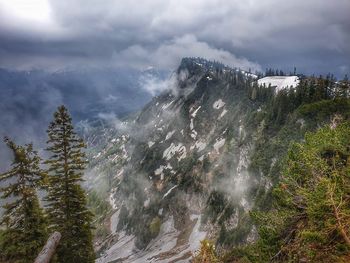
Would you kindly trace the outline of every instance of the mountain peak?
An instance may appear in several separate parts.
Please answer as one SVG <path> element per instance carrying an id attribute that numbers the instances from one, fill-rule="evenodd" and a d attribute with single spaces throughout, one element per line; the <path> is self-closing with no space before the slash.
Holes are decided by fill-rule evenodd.
<path id="1" fill-rule="evenodd" d="M 199 68 L 203 68 L 208 70 L 225 69 L 232 69 L 228 67 L 221 63 L 216 61 L 212 61 L 199 57 L 186 57 L 182 59 L 182 60 L 179 67 L 179 70 L 186 68 L 186 69 Z"/>

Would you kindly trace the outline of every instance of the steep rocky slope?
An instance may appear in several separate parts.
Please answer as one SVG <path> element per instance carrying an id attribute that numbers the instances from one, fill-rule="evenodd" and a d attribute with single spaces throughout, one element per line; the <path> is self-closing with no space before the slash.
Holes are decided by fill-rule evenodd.
<path id="1" fill-rule="evenodd" d="M 106 222 L 112 233 L 95 244 L 101 256 L 96 262 L 187 262 L 199 245 L 200 240 L 206 237 L 217 241 L 219 249 L 234 245 L 253 241 L 256 237 L 256 230 L 248 212 L 254 209 L 268 209 L 270 205 L 270 189 L 278 180 L 278 173 L 282 158 L 291 140 L 300 140 L 306 131 L 314 129 L 321 123 L 329 120 L 338 110 L 329 110 L 320 117 L 312 110 L 300 107 L 311 93 L 304 88 L 290 87 L 258 86 L 256 75 L 202 59 L 185 58 L 169 82 L 169 91 L 157 96 L 140 112 L 126 119 L 117 127 L 99 128 L 88 134 L 87 139 L 92 146 L 90 152 L 90 168 L 87 178 L 88 184 L 104 198 L 108 198 L 111 205 L 111 210 Z M 336 86 L 328 86 L 328 92 L 323 95 L 330 98 L 335 91 Z M 319 85 L 305 78 L 302 85 Z M 307 102 L 312 103 L 325 99 L 321 97 Z M 349 108 L 348 101 L 343 106 Z"/>

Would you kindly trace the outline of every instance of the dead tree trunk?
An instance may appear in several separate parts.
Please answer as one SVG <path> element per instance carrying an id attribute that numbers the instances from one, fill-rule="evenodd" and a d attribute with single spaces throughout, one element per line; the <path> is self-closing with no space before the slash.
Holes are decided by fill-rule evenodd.
<path id="1" fill-rule="evenodd" d="M 49 238 L 47 241 L 46 245 L 44 247 L 37 257 L 34 263 L 49 263 L 51 259 L 55 252 L 61 238 L 61 234 L 58 232 L 54 232 Z"/>
<path id="2" fill-rule="evenodd" d="M 337 223 L 337 227 L 342 237 L 348 246 L 350 247 L 350 238 L 347 233 L 346 228 L 347 227 L 343 225 L 342 220 L 341 212 L 339 208 L 342 206 L 342 197 L 339 204 L 337 206 L 333 197 L 333 194 L 335 190 L 335 186 L 334 185 L 331 189 L 330 197 L 331 203 L 332 204 L 335 217 Z"/>

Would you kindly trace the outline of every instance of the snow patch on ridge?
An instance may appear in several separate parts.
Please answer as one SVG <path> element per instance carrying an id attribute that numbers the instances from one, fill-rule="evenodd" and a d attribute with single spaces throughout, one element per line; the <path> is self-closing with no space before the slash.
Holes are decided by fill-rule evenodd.
<path id="1" fill-rule="evenodd" d="M 176 185 L 174 186 L 167 191 L 164 195 L 162 199 L 163 199 L 169 195 L 172 191 L 174 189 L 179 185 Z"/>
<path id="2" fill-rule="evenodd" d="M 171 138 L 175 132 L 175 130 L 172 131 L 167 133 L 165 140 L 165 141 Z"/>
<path id="3" fill-rule="evenodd" d="M 193 113 L 189 115 L 191 116 L 190 123 L 191 135 L 190 133 L 191 138 L 196 139 L 196 138 L 198 134 L 196 130 L 194 128 L 194 119 L 196 116 L 198 112 L 201 107 L 200 105 L 198 108 L 192 112 L 193 109 L 193 106 L 190 110 L 190 114 L 191 112 Z"/>
<path id="4" fill-rule="evenodd" d="M 197 113 L 201 107 L 200 105 L 195 111 L 194 109 L 194 112 L 190 115 L 194 118 L 195 118 L 197 114 Z"/>
<path id="5" fill-rule="evenodd" d="M 196 130 L 194 128 L 194 121 L 193 117 L 190 121 L 190 126 L 191 132 L 190 136 L 194 139 L 196 139 L 196 138 L 198 134 Z"/>
<path id="6" fill-rule="evenodd" d="M 110 222 L 111 222 L 110 227 L 110 231 L 111 229 L 112 234 L 115 234 L 117 229 L 117 227 L 119 220 L 120 209 L 114 213 L 111 217 Z"/>
<path id="7" fill-rule="evenodd" d="M 300 81 L 298 77 L 296 76 L 267 76 L 269 77 L 265 77 L 258 80 L 258 85 L 267 87 L 271 85 L 271 87 L 276 87 L 276 92 L 278 92 L 283 89 L 288 88 L 294 88 L 299 85 Z"/>
<path id="8" fill-rule="evenodd" d="M 218 99 L 220 100 L 215 101 L 213 105 L 214 110 L 215 109 L 219 109 L 225 106 L 225 102 L 222 101 L 222 99 Z"/>
<path id="9" fill-rule="evenodd" d="M 220 120 L 228 111 L 224 108 L 218 119 Z"/>
<path id="10" fill-rule="evenodd" d="M 155 175 L 160 175 L 162 181 L 163 179 L 164 181 L 164 170 L 168 170 L 166 169 L 170 170 L 170 171 L 173 175 L 175 172 L 171 169 L 173 169 L 171 165 L 168 163 L 166 166 L 162 165 L 154 171 Z"/>
<path id="11" fill-rule="evenodd" d="M 222 148 L 224 146 L 225 142 L 225 138 L 221 138 L 223 139 L 217 139 L 217 140 L 213 146 L 216 152 L 219 153 L 220 148 Z"/>
<path id="12" fill-rule="evenodd" d="M 169 108 L 170 105 L 171 107 L 171 105 L 174 101 L 174 100 L 162 106 L 162 109 L 165 110 Z"/>
<path id="13" fill-rule="evenodd" d="M 199 152 L 205 149 L 205 148 L 207 144 L 205 142 L 201 141 L 196 141 L 195 144 L 190 147 L 191 151 L 192 150 L 196 148 Z"/>
<path id="14" fill-rule="evenodd" d="M 114 193 L 113 188 L 109 196 L 109 202 L 113 209 L 116 210 L 117 208 L 116 204 L 116 200 L 114 196 Z"/>
<path id="15" fill-rule="evenodd" d="M 145 200 L 144 203 L 144 207 L 147 208 L 149 207 L 151 199 L 150 201 L 150 198 L 149 198 Z"/>
<path id="16" fill-rule="evenodd" d="M 176 154 L 178 154 L 178 161 L 180 161 L 182 159 L 186 158 L 187 154 L 186 147 L 181 143 L 180 143 L 176 145 L 174 143 L 170 143 L 172 144 L 163 152 L 163 158 L 167 159 L 165 160 L 169 160 Z"/>

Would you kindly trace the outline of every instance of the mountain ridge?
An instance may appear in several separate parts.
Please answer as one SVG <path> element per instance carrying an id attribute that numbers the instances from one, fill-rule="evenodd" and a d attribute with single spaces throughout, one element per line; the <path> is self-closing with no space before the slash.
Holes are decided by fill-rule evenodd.
<path id="1" fill-rule="evenodd" d="M 334 109 L 319 117 L 313 107 L 307 114 L 304 106 L 325 102 L 325 108 L 338 103 L 330 92 L 315 93 L 314 88 L 327 91 L 337 89 L 335 82 L 323 80 L 313 84 L 312 79 L 303 78 L 297 87 L 285 88 L 276 93 L 274 86 L 259 86 L 256 78 L 245 72 L 218 64 L 196 59 L 184 59 L 176 72 L 172 77 L 169 90 L 153 98 L 138 115 L 126 121 L 124 129 L 109 134 L 110 141 L 106 141 L 106 146 L 91 155 L 92 160 L 89 180 L 94 177 L 94 184 L 105 186 L 96 188 L 111 194 L 103 197 L 110 200 L 113 214 L 113 232 L 99 246 L 102 255 L 98 262 L 111 262 L 119 258 L 129 262 L 144 262 L 154 257 L 159 258 L 161 262 L 168 262 L 180 257 L 183 262 L 187 262 L 194 251 L 198 248 L 200 240 L 206 237 L 217 241 L 218 248 L 223 250 L 232 246 L 254 241 L 257 237 L 257 231 L 248 213 L 253 210 L 267 210 L 271 205 L 271 189 L 278 181 L 278 174 L 290 140 L 302 140 L 305 132 L 316 129 L 320 124 L 329 122 L 332 116 L 340 110 Z M 168 235 L 173 237 L 162 245 L 157 244 Z M 345 107 L 339 111 L 348 111 L 348 101 Z M 157 246 L 161 251 L 157 252 Z"/>

